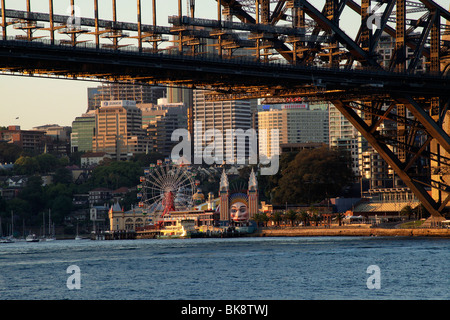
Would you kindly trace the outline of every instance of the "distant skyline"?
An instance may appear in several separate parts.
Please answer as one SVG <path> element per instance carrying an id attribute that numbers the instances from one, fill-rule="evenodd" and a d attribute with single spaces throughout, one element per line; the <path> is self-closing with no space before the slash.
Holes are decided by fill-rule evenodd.
<path id="1" fill-rule="evenodd" d="M 22 129 L 30 129 L 36 126 L 55 123 L 64 126 L 71 126 L 72 121 L 87 110 L 87 88 L 98 86 L 99 82 L 51 79 L 35 77 L 0 75 L 0 95 L 2 99 L 0 103 L 0 126 L 20 125 Z M 167 18 L 172 15 L 176 15 L 178 11 L 178 0 L 157 0 L 157 24 L 162 25 L 168 25 Z M 136 0 L 117 0 L 117 13 L 119 21 L 136 22 Z M 196 17 L 203 18 L 216 19 L 217 2 L 213 0 L 196 0 Z M 357 31 L 355 19 L 359 20 L 359 15 L 346 8 L 340 21 L 341 27 L 351 36 Z M 81 15 L 85 17 L 93 17 L 93 0 L 75 0 L 75 5 L 80 7 Z M 100 19 L 112 19 L 111 0 L 99 0 Z M 150 25 L 152 17 L 151 6 L 151 0 L 142 0 L 142 22 Z M 38 12 L 48 12 L 48 0 L 31 0 L 31 10 Z M 54 14 L 66 14 L 71 0 L 54 1 Z M 26 1 L 6 0 L 6 7 L 9 9 L 26 10 Z M 435 2 L 448 9 L 450 0 L 438 0 Z M 314 5 L 319 8 L 323 5 L 324 0 L 315 0 Z M 187 1 L 183 0 L 183 14 L 187 14 L 186 7 Z M 13 28 L 9 26 L 10 34 L 13 33 Z"/>

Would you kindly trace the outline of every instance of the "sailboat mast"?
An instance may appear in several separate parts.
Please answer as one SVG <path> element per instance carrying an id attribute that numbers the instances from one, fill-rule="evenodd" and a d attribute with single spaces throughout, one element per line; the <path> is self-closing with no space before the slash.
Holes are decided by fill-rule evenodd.
<path id="1" fill-rule="evenodd" d="M 11 236 L 13 236 L 14 225 L 13 210 L 11 210 Z"/>

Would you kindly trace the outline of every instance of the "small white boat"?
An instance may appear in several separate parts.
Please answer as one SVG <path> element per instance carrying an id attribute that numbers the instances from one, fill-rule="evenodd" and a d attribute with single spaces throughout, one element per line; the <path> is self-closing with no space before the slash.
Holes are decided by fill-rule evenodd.
<path id="1" fill-rule="evenodd" d="M 39 240 L 36 236 L 35 234 L 29 234 L 26 238 L 26 242 L 39 242 Z"/>
<path id="2" fill-rule="evenodd" d="M 10 237 L 5 237 L 7 238 L 2 238 L 0 239 L 0 243 L 12 243 L 16 242 L 14 240 L 14 238 Z"/>

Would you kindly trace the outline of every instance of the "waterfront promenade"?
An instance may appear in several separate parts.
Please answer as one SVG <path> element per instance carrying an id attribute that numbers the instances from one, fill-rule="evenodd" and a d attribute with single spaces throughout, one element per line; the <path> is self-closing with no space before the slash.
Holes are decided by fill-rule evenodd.
<path id="1" fill-rule="evenodd" d="M 413 236 L 422 237 L 446 237 L 450 238 L 450 229 L 444 228 L 410 228 L 406 229 L 386 228 L 354 227 L 342 226 L 344 227 L 332 227 L 328 228 L 322 227 L 294 227 L 272 228 L 263 228 L 258 230 L 253 236 L 272 237 L 299 237 L 303 236 L 307 237 L 318 236 L 402 236 L 409 237 Z"/>

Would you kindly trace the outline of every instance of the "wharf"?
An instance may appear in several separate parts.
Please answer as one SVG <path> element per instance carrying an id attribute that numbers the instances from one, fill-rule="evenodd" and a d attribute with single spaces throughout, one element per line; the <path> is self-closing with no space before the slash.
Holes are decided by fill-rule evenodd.
<path id="1" fill-rule="evenodd" d="M 105 233 L 104 241 L 105 240 L 117 240 L 132 239 L 136 239 L 136 232 L 134 231 L 115 231 L 113 232 Z"/>
<path id="2" fill-rule="evenodd" d="M 321 227 L 287 227 L 283 228 L 262 228 L 251 235 L 257 237 L 297 237 L 328 236 L 391 236 L 414 237 L 443 237 L 450 238 L 450 229 L 446 228 L 412 228 L 406 229 L 384 228 L 345 227 L 333 227 L 329 228 Z"/>

